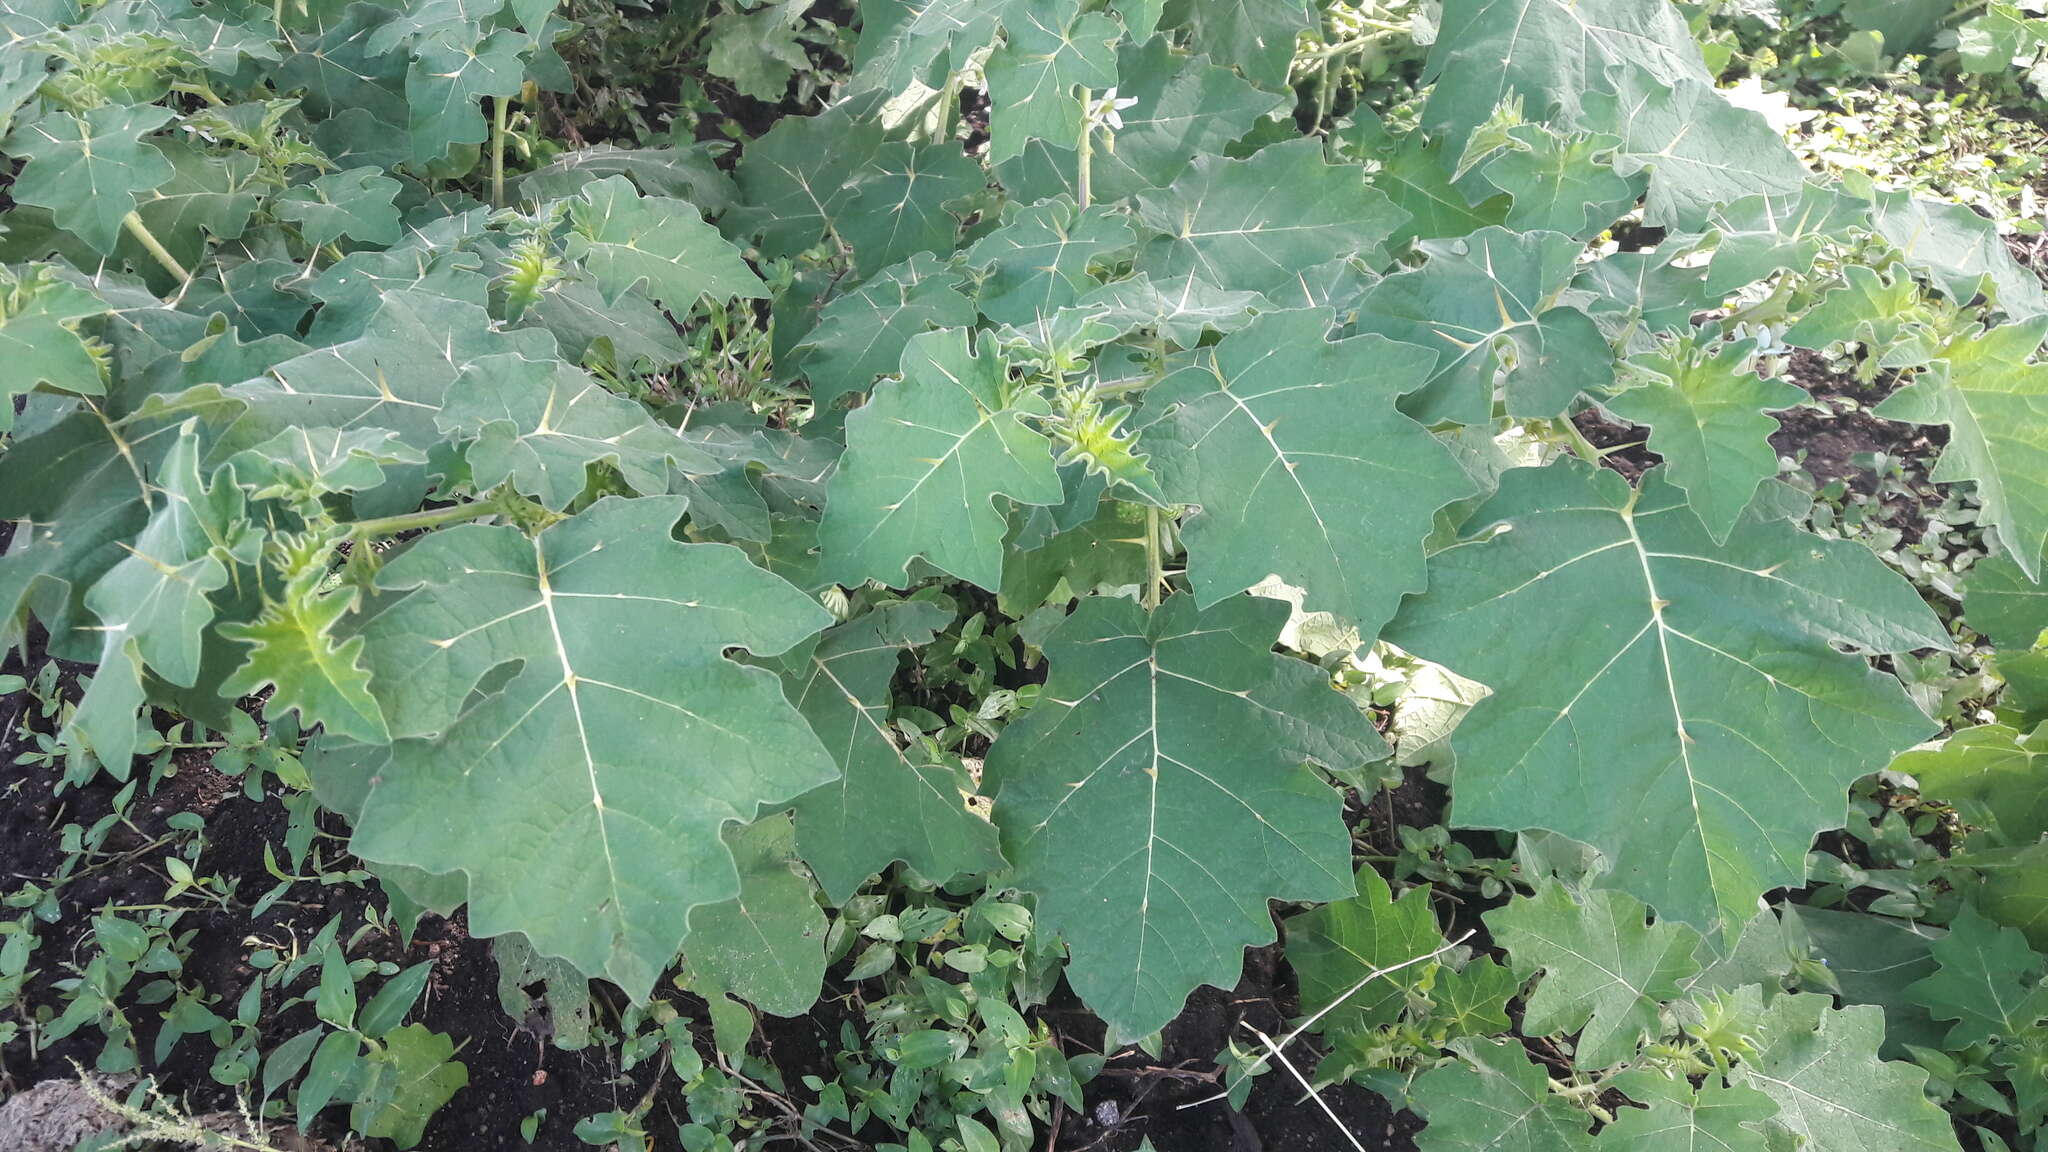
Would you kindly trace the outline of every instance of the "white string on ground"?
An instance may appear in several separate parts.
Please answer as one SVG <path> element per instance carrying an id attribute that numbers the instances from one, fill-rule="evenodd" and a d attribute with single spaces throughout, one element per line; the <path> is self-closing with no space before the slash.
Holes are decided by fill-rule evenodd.
<path id="1" fill-rule="evenodd" d="M 1344 1136 L 1356 1152 L 1367 1152 L 1358 1139 L 1345 1125 L 1306 1077 L 1284 1055 L 1272 1038 L 1246 1021 L 1241 1021 L 1242 1026 L 1246 1028 L 1264 1044 L 1271 1058 L 1278 1061 L 1285 1070 L 1296 1080 Z"/>
<path id="2" fill-rule="evenodd" d="M 1227 1086 L 1224 1091 L 1201 1099 L 1179 1105 L 1177 1110 L 1183 1110 L 1226 1099 L 1243 1080 L 1255 1075 L 1272 1058 L 1280 1055 L 1280 1050 L 1290 1045 L 1324 1017 L 1354 996 L 1373 980 L 1440 956 L 1462 944 L 1473 935 L 1475 930 L 1468 930 L 1457 938 L 1430 952 L 1369 972 L 1341 996 L 1336 998 L 1298 1025 L 1282 1039 L 1268 1056 L 1262 1056 L 1245 1070 L 1237 1081 Z"/>

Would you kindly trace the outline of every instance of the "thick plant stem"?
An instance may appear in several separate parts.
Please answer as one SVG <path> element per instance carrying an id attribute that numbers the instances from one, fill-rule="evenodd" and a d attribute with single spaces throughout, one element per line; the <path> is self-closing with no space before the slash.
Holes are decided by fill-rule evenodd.
<path id="1" fill-rule="evenodd" d="M 352 522 L 345 525 L 351 535 L 360 539 L 391 536 L 410 531 L 483 518 L 490 515 L 502 513 L 505 509 L 497 499 L 475 502 L 374 519 Z"/>
<path id="2" fill-rule="evenodd" d="M 138 213 L 131 211 L 122 220 L 123 229 L 141 244 L 146 251 L 165 269 L 182 283 L 190 279 L 190 273 L 161 243 L 143 222 Z"/>
<path id="3" fill-rule="evenodd" d="M 1089 208 L 1091 201 L 1091 176 L 1093 123 L 1092 91 L 1085 87 L 1080 90 L 1082 108 L 1081 131 L 1078 149 L 1076 198 L 1080 209 Z"/>
<path id="4" fill-rule="evenodd" d="M 1147 580 L 1143 595 L 1143 603 L 1148 611 L 1157 609 L 1161 601 L 1160 589 L 1164 579 L 1164 562 L 1161 538 L 1161 519 L 1159 509 L 1148 506 L 1146 510 L 1146 538 Z"/>
<path id="5" fill-rule="evenodd" d="M 508 114 L 506 97 L 493 97 L 493 119 L 491 173 L 491 201 L 494 208 L 504 208 L 504 156 L 507 132 Z"/>

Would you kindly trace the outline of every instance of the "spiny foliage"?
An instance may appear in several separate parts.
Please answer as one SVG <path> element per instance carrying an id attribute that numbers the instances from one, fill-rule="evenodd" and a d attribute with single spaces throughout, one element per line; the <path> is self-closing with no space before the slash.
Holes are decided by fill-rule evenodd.
<path id="1" fill-rule="evenodd" d="M 1808 533 L 1765 439 L 1799 390 L 1776 377 L 1775 337 L 1820 350 L 1854 344 L 1915 377 L 1879 414 L 1952 429 L 1937 481 L 1973 484 L 2007 571 L 2006 616 L 2033 590 L 2048 529 L 2048 399 L 2040 289 L 1968 211 L 1808 173 L 1761 116 L 1725 99 L 1679 9 L 1663 0 L 1445 0 L 1418 129 L 1297 123 L 1287 76 L 1309 3 L 895 2 L 868 6 L 842 98 L 745 144 L 728 179 L 695 147 L 590 150 L 502 184 L 493 114 L 564 83 L 552 1 L 260 6 L 31 1 L 0 11 L 0 151 L 12 167 L 0 301 L 10 436 L 0 460 L 0 515 L 18 524 L 0 569 L 5 634 L 39 623 L 54 653 L 98 666 L 65 741 L 125 775 L 148 705 L 218 722 L 248 691 L 325 736 L 309 767 L 354 823 L 354 849 L 397 886 L 469 902 L 471 923 L 644 997 L 681 953 L 777 1012 L 817 995 L 815 915 L 899 860 L 930 884 L 976 876 L 1026 894 L 1069 951 L 1071 984 L 1119 1038 L 1144 1038 L 1274 935 L 1270 901 L 1341 902 L 1289 922 L 1313 1000 L 1341 998 L 1346 968 L 1434 936 L 1423 906 L 1354 880 L 1340 790 L 1377 778 L 1389 751 L 1335 666 L 1380 639 L 1478 682 L 1489 693 L 1451 737 L 1454 824 L 1573 836 L 1606 864 L 1598 892 L 1546 887 L 1488 920 L 1512 967 L 1465 963 L 1339 1014 L 1354 1039 L 1444 1008 L 1413 1096 L 1435 1147 L 1650 1147 L 1677 1131 L 1759 1148 L 1766 1129 L 1823 1147 L 1952 1148 L 1905 1073 L 1878 1061 L 1877 1013 L 1790 995 L 1748 1006 L 1754 1036 L 1704 1030 L 1713 940 L 1734 940 L 1768 891 L 1804 884 L 1814 835 L 1845 824 L 1848 787 L 1937 730 L 1876 658 L 1951 645 L 1937 617 L 1868 550 Z M 962 722 L 991 745 L 978 777 L 911 674 L 995 593 L 1005 660 L 1047 661 L 1050 676 L 1014 726 Z M 1600 1130 L 1515 1048 L 1470 1033 L 1504 1016 L 1512 979 L 1534 978 L 1530 1026 L 1572 1032 L 1589 1068 L 1686 1036 L 1704 1067 L 1629 1092 L 1649 1108 Z M 1915 995 L 1965 1041 L 2029 1020 L 2038 990 L 1979 979 L 2032 931 L 2024 891 L 1991 898 Z M 681 342 L 772 296 L 772 416 L 717 400 L 724 384 Z M 1570 420 L 1596 407 L 1643 426 L 1664 463 L 1633 483 L 1602 467 Z M 983 81 L 996 108 L 985 148 L 964 149 L 951 99 Z M 1586 242 L 1632 214 L 1667 234 L 1655 249 L 1592 256 Z M 1274 583 L 1349 640 L 1310 658 Z M 1764 298 L 1776 329 L 1692 322 Z M 749 982 L 746 943 L 789 978 Z M 1494 440 L 1507 432 L 1538 448 L 1511 468 Z M 1849 1127 L 1815 1101 L 1857 1099 Z"/>

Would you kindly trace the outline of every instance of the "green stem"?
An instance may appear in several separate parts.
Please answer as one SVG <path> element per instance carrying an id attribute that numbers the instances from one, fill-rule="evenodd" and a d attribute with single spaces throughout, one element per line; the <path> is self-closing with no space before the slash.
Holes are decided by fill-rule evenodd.
<path id="1" fill-rule="evenodd" d="M 175 83 L 170 86 L 171 90 L 200 97 L 204 101 L 211 106 L 217 108 L 226 106 L 226 102 L 201 81 L 192 83 Z"/>
<path id="2" fill-rule="evenodd" d="M 1148 611 L 1158 609 L 1160 602 L 1160 589 L 1164 579 L 1164 561 L 1161 537 L 1161 520 L 1159 508 L 1147 506 L 1146 511 L 1146 538 L 1147 580 L 1143 596 L 1144 605 Z"/>
<path id="3" fill-rule="evenodd" d="M 502 506 L 494 499 L 405 514 L 352 522 L 344 525 L 352 536 L 360 540 L 401 534 L 406 532 L 473 520 L 504 512 Z"/>
<path id="4" fill-rule="evenodd" d="M 1077 171 L 1077 205 L 1082 209 L 1089 208 L 1091 201 L 1091 178 L 1093 121 L 1092 92 L 1088 87 L 1080 88 L 1082 110 L 1081 134 L 1078 148 Z"/>
<path id="5" fill-rule="evenodd" d="M 1375 43 L 1413 34 L 1407 26 L 1379 23 L 1375 22 L 1375 31 L 1348 39 L 1310 51 L 1302 56 L 1303 61 L 1314 62 L 1325 61 L 1356 52 Z"/>
<path id="6" fill-rule="evenodd" d="M 165 269 L 182 283 L 190 279 L 191 275 L 177 259 L 165 248 L 144 223 L 137 212 L 131 210 L 122 220 L 123 228 Z"/>
<path id="7" fill-rule="evenodd" d="M 1585 438 L 1568 415 L 1558 418 L 1554 423 L 1565 435 L 1574 453 L 1583 460 L 1597 467 L 1602 463 L 1603 455 L 1598 448 Z"/>
<path id="8" fill-rule="evenodd" d="M 950 73 L 941 94 L 943 117 L 940 139 L 950 141 L 955 139 L 959 124 L 959 104 L 962 87 L 960 73 Z"/>
<path id="9" fill-rule="evenodd" d="M 493 97 L 492 163 L 491 168 L 492 205 L 496 208 L 504 208 L 504 156 L 507 132 L 507 97 Z"/>

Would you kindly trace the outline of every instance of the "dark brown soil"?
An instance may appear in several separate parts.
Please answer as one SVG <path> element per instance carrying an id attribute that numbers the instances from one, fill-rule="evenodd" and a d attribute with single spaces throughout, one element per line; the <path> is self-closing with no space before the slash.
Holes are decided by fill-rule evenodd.
<path id="1" fill-rule="evenodd" d="M 1908 462 L 1924 474 L 1947 441 L 1947 430 L 1939 426 L 1921 426 L 1880 419 L 1870 411 L 1900 385 L 1896 373 L 1883 372 L 1869 385 L 1861 384 L 1851 372 L 1834 370 L 1820 354 L 1804 350 L 1793 354 L 1785 376 L 1808 392 L 1822 408 L 1802 407 L 1779 413 L 1780 431 L 1772 436 L 1772 443 L 1781 455 L 1793 458 L 1822 485 L 1838 480 L 1867 495 L 1877 490 L 1877 481 L 1869 459 L 1879 453 Z"/>
<path id="2" fill-rule="evenodd" d="M 2004 240 L 2008 250 L 2017 262 L 2033 271 L 2038 275 L 2048 279 L 2048 233 L 2033 235 L 2014 234 L 2005 236 Z M 2037 191 L 2048 191 L 2048 189 L 2037 189 Z"/>
<path id="3" fill-rule="evenodd" d="M 154 793 L 139 795 L 105 842 L 107 853 L 135 852 L 77 877 L 62 890 L 64 917 L 40 927 L 28 1005 L 59 1011 L 63 1002 L 53 983 L 70 975 L 61 965 L 88 959 L 90 920 L 102 906 L 158 903 L 168 883 L 158 864 L 168 847 L 136 852 L 167 831 L 167 818 L 183 810 L 206 813 L 208 843 L 194 870 L 201 876 L 217 874 L 236 884 L 236 907 L 225 912 L 197 905 L 178 922 L 179 931 L 195 928 L 182 979 L 214 995 L 213 1009 L 227 1017 L 256 974 L 245 963 L 256 947 L 245 938 L 305 942 L 339 914 L 344 938 L 363 924 L 365 910 L 386 900 L 376 886 L 299 884 L 261 916 L 250 918 L 246 907 L 275 883 L 263 864 L 266 843 L 283 859 L 287 814 L 277 795 L 254 802 L 199 755 L 187 755 Z M 570 1129 L 581 1116 L 634 1104 L 652 1080 L 653 1062 L 630 1078 L 618 1076 L 609 1055 L 564 1053 L 519 1032 L 497 1004 L 497 970 L 487 942 L 469 938 L 459 915 L 451 920 L 425 916 L 409 947 L 394 936 L 370 933 L 348 954 L 406 965 L 432 959 L 437 969 L 414 1017 L 457 1040 L 470 1083 L 436 1115 L 420 1148 L 436 1152 L 583 1148 Z M 66 823 L 88 826 L 109 812 L 119 786 L 103 775 L 83 788 L 56 795 L 57 770 L 16 766 L 12 722 L 0 736 L 0 870 L 8 888 L 49 876 L 62 862 L 61 830 Z M 161 1009 L 126 1003 L 148 1071 L 197 1113 L 234 1108 L 234 1092 L 213 1082 L 208 1070 L 216 1049 L 205 1037 L 182 1038 L 163 1065 L 147 1065 Z M 72 1060 L 90 1069 L 103 1039 L 91 1025 L 32 1056 L 24 1039 L 0 1051 L 0 1090 L 11 1092 L 50 1078 L 73 1078 Z M 283 1003 L 310 990 L 311 975 L 264 1005 L 262 1049 L 267 1050 L 316 1023 L 308 1003 Z M 540 1107 L 549 1110 L 539 1138 L 530 1146 L 518 1137 L 519 1121 Z M 12 720 L 26 694 L 0 699 L 0 719 Z M 324 840 L 331 870 L 354 865 L 333 859 L 333 840 Z M 346 1110 L 336 1106 L 327 1114 L 338 1121 Z M 12 658 L 3 670 L 21 673 Z"/>
<path id="4" fill-rule="evenodd" d="M 1590 444 L 1606 453 L 1602 458 L 1602 464 L 1620 473 L 1633 483 L 1644 473 L 1661 461 L 1661 457 L 1644 446 L 1650 429 L 1625 422 L 1610 416 L 1600 409 L 1589 407 L 1572 415 L 1573 423 Z"/>

